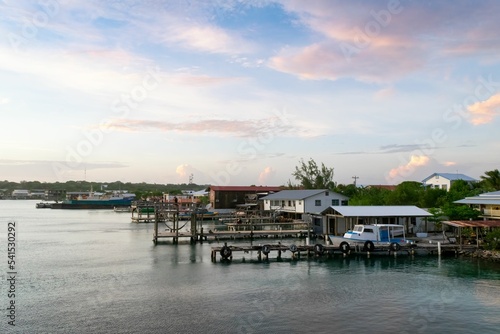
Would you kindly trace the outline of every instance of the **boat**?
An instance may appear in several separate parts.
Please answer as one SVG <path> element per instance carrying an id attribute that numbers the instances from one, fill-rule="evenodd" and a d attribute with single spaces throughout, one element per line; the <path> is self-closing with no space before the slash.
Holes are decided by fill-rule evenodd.
<path id="1" fill-rule="evenodd" d="M 348 231 L 344 234 L 343 238 L 348 239 L 365 241 L 369 240 L 373 242 L 406 242 L 405 237 L 405 231 L 403 225 L 391 224 L 374 224 L 372 225 L 355 225 L 353 229 Z"/>
<path id="2" fill-rule="evenodd" d="M 36 203 L 36 208 L 51 208 L 53 203 L 43 202 L 38 202 L 40 203 Z"/>
<path id="3" fill-rule="evenodd" d="M 194 211 L 196 214 L 196 219 L 206 220 L 210 220 L 214 219 L 218 216 L 218 212 L 210 211 L 206 209 L 197 209 Z M 192 210 L 186 210 L 179 213 L 179 219 L 182 220 L 191 219 L 193 212 Z"/>
<path id="4" fill-rule="evenodd" d="M 130 206 L 126 207 L 115 206 L 113 209 L 114 211 L 119 213 L 126 212 L 131 212 L 131 208 Z"/>
<path id="5" fill-rule="evenodd" d="M 76 193 L 71 193 L 67 194 L 67 198 L 61 202 L 52 204 L 52 209 L 111 209 L 123 207 L 130 207 L 135 198 L 135 194 L 118 192 L 106 193 L 95 193 L 97 192 L 92 192 Z"/>
<path id="6" fill-rule="evenodd" d="M 330 239 L 333 244 L 340 244 L 341 249 L 346 244 L 348 245 L 363 244 L 366 250 L 373 251 L 376 245 L 389 245 L 392 250 L 399 250 L 402 245 L 413 242 L 407 239 L 406 238 L 404 225 L 390 224 L 372 224 L 370 225 L 355 225 L 353 229 L 344 233 L 343 237 L 341 237 L 330 235 Z"/>

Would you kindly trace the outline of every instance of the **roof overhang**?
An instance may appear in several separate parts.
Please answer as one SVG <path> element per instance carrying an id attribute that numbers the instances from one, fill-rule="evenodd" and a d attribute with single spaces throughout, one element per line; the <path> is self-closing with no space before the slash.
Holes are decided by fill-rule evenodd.
<path id="1" fill-rule="evenodd" d="M 346 217 L 430 217 L 432 214 L 415 206 L 331 206 L 322 212 L 324 214 L 331 214 Z"/>
<path id="2" fill-rule="evenodd" d="M 477 221 L 463 220 L 461 221 L 444 221 L 442 222 L 443 224 L 455 227 L 500 227 L 500 220 L 485 220 Z"/>
<path id="3" fill-rule="evenodd" d="M 497 199 L 491 198 L 484 198 L 476 197 L 474 198 L 466 198 L 461 200 L 455 201 L 454 202 L 454 203 L 459 204 L 466 204 L 485 205 L 500 205 L 500 198 L 495 198 Z"/>

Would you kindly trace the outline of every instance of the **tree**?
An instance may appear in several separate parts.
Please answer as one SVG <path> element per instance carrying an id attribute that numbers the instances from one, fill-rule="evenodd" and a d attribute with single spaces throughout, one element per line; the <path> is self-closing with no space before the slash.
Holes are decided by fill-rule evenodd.
<path id="1" fill-rule="evenodd" d="M 498 169 L 497 169 L 490 171 L 486 171 L 484 176 L 480 176 L 481 180 L 485 184 L 486 188 L 489 188 L 495 190 L 500 190 L 500 173 Z"/>
<path id="2" fill-rule="evenodd" d="M 300 161 L 300 165 L 295 167 L 295 170 L 292 174 L 304 189 L 332 189 L 335 187 L 335 183 L 333 181 L 333 174 L 334 176 L 333 168 L 328 168 L 321 162 L 321 168 L 319 168 L 315 161 L 311 158 L 306 164 L 302 158 Z"/>
<path id="3" fill-rule="evenodd" d="M 386 200 L 389 195 L 391 191 L 386 189 L 374 187 L 370 187 L 368 188 L 358 188 L 357 192 L 351 195 L 346 192 L 338 191 L 339 192 L 351 198 L 349 200 L 349 205 L 386 205 Z M 337 189 L 341 188 L 339 186 Z"/>
<path id="4" fill-rule="evenodd" d="M 408 181 L 404 181 L 397 186 L 395 190 L 388 194 L 387 199 L 387 205 L 418 205 L 420 195 L 424 190 L 420 182 Z"/>
<path id="5" fill-rule="evenodd" d="M 442 209 L 444 213 L 448 218 L 450 220 L 476 220 L 482 213 L 466 205 L 445 204 Z"/>

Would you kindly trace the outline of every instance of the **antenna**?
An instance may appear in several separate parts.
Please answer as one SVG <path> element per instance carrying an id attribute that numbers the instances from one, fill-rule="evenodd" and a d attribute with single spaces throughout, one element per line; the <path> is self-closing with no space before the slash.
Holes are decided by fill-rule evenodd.
<path id="1" fill-rule="evenodd" d="M 194 175 L 191 173 L 189 177 L 189 184 L 192 184 L 193 182 Z"/>

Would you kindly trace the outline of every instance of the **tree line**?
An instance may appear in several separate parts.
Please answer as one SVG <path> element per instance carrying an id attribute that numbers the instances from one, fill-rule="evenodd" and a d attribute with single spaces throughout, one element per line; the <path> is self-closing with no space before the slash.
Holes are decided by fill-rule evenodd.
<path id="1" fill-rule="evenodd" d="M 10 194 L 13 190 L 20 189 L 24 189 L 32 191 L 37 190 L 43 190 L 69 192 L 88 191 L 92 190 L 97 192 L 116 191 L 127 191 L 136 194 L 137 198 L 141 198 L 151 196 L 162 196 L 163 193 L 169 193 L 173 195 L 181 195 L 183 190 L 199 190 L 206 189 L 209 185 L 185 184 L 161 184 L 121 182 L 122 181 L 106 182 L 72 181 L 49 183 L 51 182 L 30 181 L 12 182 L 5 180 L 0 182 L 0 190 L 5 194 Z"/>

